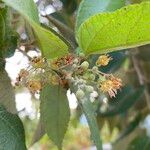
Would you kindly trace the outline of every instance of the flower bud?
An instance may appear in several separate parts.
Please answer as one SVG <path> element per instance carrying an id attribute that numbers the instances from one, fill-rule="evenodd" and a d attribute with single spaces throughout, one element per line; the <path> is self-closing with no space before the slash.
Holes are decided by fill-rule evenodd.
<path id="1" fill-rule="evenodd" d="M 97 98 L 98 96 L 98 95 L 97 91 L 93 91 L 90 95 L 92 97 Z"/>
<path id="2" fill-rule="evenodd" d="M 85 95 L 86 94 L 82 91 L 84 90 L 78 89 L 76 93 L 77 100 L 78 99 L 82 99 Z"/>
<path id="3" fill-rule="evenodd" d="M 73 63 L 76 64 L 79 62 L 78 59 L 74 59 Z"/>
<path id="4" fill-rule="evenodd" d="M 89 91 L 91 94 L 94 90 L 95 89 L 91 86 L 86 86 L 85 88 L 88 93 Z"/>
<path id="5" fill-rule="evenodd" d="M 96 100 L 95 99 L 94 97 L 90 97 L 91 104 L 92 103 Z"/>
<path id="6" fill-rule="evenodd" d="M 85 56 L 85 54 L 83 53 L 79 53 L 79 57 L 84 58 Z"/>
<path id="7" fill-rule="evenodd" d="M 92 69 L 93 72 L 97 72 L 98 71 L 98 67 L 96 66 L 95 65 Z"/>
<path id="8" fill-rule="evenodd" d="M 81 68 L 85 70 L 87 70 L 89 66 L 89 63 L 86 61 L 85 61 L 81 64 Z"/>
<path id="9" fill-rule="evenodd" d="M 106 77 L 102 75 L 99 75 L 99 81 L 101 82 L 106 80 Z"/>
<path id="10" fill-rule="evenodd" d="M 74 63 L 72 66 L 73 69 L 76 69 L 77 67 L 76 63 L 75 65 Z"/>
<path id="11" fill-rule="evenodd" d="M 89 76 L 89 80 L 94 81 L 95 79 L 95 75 L 94 74 L 90 74 Z"/>
<path id="12" fill-rule="evenodd" d="M 100 108 L 100 112 L 104 113 L 105 112 L 107 111 L 108 107 L 108 105 L 102 105 Z"/>

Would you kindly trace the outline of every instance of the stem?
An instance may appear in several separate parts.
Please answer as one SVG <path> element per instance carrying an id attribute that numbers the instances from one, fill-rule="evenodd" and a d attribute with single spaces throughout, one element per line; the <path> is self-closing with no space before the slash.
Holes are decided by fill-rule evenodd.
<path id="1" fill-rule="evenodd" d="M 99 129 L 98 127 L 96 118 L 94 110 L 92 104 L 88 98 L 83 101 L 85 102 L 82 102 L 82 108 L 87 120 L 91 133 L 91 137 L 97 149 L 97 150 L 101 150 L 103 149 L 102 146 L 102 142 L 100 138 L 100 134 Z"/>
<path id="2" fill-rule="evenodd" d="M 97 149 L 98 150 L 103 150 L 102 145 L 102 141 L 100 136 L 100 132 L 98 126 L 96 118 L 95 111 L 91 102 L 89 99 L 90 96 L 89 93 L 85 93 L 85 95 L 82 99 L 78 99 L 80 106 L 82 109 L 86 117 L 89 127 L 91 133 L 91 137 L 93 142 L 95 145 Z M 78 89 L 78 85 L 77 85 L 70 83 L 71 92 L 72 90 L 75 94 Z"/>
<path id="3" fill-rule="evenodd" d="M 28 54 L 27 56 L 27 53 L 19 48 L 17 48 L 18 51 L 22 53 L 22 54 L 28 58 L 28 60 L 31 60 L 31 58 Z"/>
<path id="4" fill-rule="evenodd" d="M 136 57 L 136 54 L 134 54 L 136 53 L 132 54 L 131 58 L 132 58 L 133 65 L 137 74 L 139 81 L 140 85 L 145 85 L 146 84 L 144 76 L 140 66 L 140 64 Z M 145 99 L 149 109 L 150 111 L 150 97 L 147 87 L 146 87 L 144 91 Z M 134 51 L 138 52 L 138 48 L 134 48 Z"/>

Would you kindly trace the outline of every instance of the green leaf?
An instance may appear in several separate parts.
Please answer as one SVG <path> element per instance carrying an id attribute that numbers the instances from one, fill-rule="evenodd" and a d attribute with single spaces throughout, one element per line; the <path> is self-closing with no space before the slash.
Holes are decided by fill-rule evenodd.
<path id="1" fill-rule="evenodd" d="M 83 111 L 86 117 L 91 133 L 91 137 L 97 149 L 98 150 L 102 150 L 102 142 L 100 138 L 100 133 L 97 123 L 94 109 L 92 104 L 88 98 L 86 96 L 82 101 L 82 105 Z"/>
<path id="2" fill-rule="evenodd" d="M 136 137 L 129 145 L 127 149 L 128 150 L 149 150 L 150 146 L 150 138 L 147 136 L 138 136 L 140 137 Z"/>
<path id="3" fill-rule="evenodd" d="M 92 16 L 99 13 L 104 12 L 108 12 L 115 11 L 115 10 L 120 8 L 124 6 L 125 6 L 125 0 L 82 0 L 82 2 L 81 2 L 77 13 L 76 30 L 77 31 L 82 23 L 87 19 Z"/>
<path id="4" fill-rule="evenodd" d="M 47 58 L 51 58 L 58 57 L 64 55 L 68 53 L 68 46 L 57 36 L 52 32 L 40 26 L 40 24 L 38 16 L 38 11 L 35 4 L 33 0 L 3 0 L 7 5 L 13 8 L 23 15 L 28 21 L 33 28 L 34 30 L 34 32 L 37 38 L 38 43 L 42 51 L 44 56 Z"/>
<path id="5" fill-rule="evenodd" d="M 0 10 L 0 49 L 1 49 L 3 41 L 4 41 L 5 29 L 5 24 L 3 16 L 2 15 Z"/>
<path id="6" fill-rule="evenodd" d="M 150 21 L 150 2 L 144 2 L 140 4 L 131 5 L 127 6 L 113 12 L 109 13 L 103 13 L 97 14 L 91 17 L 82 24 L 79 29 L 77 33 L 77 37 L 80 48 L 82 49 L 85 54 L 99 53 L 99 54 L 103 53 L 107 53 L 113 51 L 140 46 L 140 45 L 144 45 L 150 43 L 150 25 L 149 27 Z"/>
<path id="7" fill-rule="evenodd" d="M 25 142 L 25 138 L 24 129 L 21 121 L 17 115 L 14 115 L 8 112 L 1 106 L 0 107 L 0 149 L 3 150 L 26 150 Z"/>
<path id="8" fill-rule="evenodd" d="M 12 30 L 11 26 L 11 22 L 10 13 L 8 10 L 8 7 L 5 7 L 1 9 L 0 12 L 1 15 L 3 19 L 3 26 L 2 24 L 0 25 L 4 27 L 0 27 L 2 28 L 0 32 L 1 32 L 2 36 L 1 34 L 2 38 L 1 36 L 2 39 L 0 43 L 0 50 L 1 56 L 2 58 L 11 57 L 14 53 L 17 46 L 18 38 L 19 37 L 17 33 L 16 32 Z"/>
<path id="9" fill-rule="evenodd" d="M 106 112 L 99 112 L 99 115 L 102 116 L 112 116 L 123 113 L 125 112 L 135 104 L 142 96 L 144 92 L 144 87 L 142 86 L 136 90 L 130 89 L 132 88 L 124 87 L 121 92 L 117 94 L 116 98 L 114 98 L 110 101 L 112 101 L 112 104 L 111 104 Z"/>
<path id="10" fill-rule="evenodd" d="M 46 132 L 51 140 L 56 144 L 59 149 L 61 149 L 62 144 L 65 133 L 67 129 L 68 124 L 70 119 L 70 111 L 68 102 L 66 94 L 66 90 L 59 86 L 54 86 L 47 84 L 41 92 L 40 96 L 41 104 L 40 109 L 41 107 L 41 120 L 44 126 Z"/>
<path id="11" fill-rule="evenodd" d="M 14 90 L 11 84 L 10 78 L 9 78 L 7 73 L 5 70 L 1 71 L 0 72 L 0 105 L 6 106 L 5 107 L 7 110 L 8 111 L 12 113 L 17 113 L 15 99 L 15 95 Z"/>

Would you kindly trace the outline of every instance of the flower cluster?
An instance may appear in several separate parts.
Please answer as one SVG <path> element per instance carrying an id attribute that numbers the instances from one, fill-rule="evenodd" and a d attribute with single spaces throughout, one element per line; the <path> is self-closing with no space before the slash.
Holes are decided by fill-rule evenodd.
<path id="1" fill-rule="evenodd" d="M 102 66 L 106 66 L 113 59 L 108 55 L 102 55 L 98 58 L 93 67 L 92 66 L 91 68 L 89 63 L 82 53 L 77 56 L 69 54 L 68 55 L 61 58 L 56 59 L 52 60 L 46 60 L 45 58 L 39 57 L 34 57 L 31 61 L 29 67 L 26 69 L 22 69 L 18 75 L 16 85 L 24 84 L 22 85 L 24 85 L 33 93 L 39 92 L 43 87 L 45 84 L 49 83 L 53 85 L 60 85 L 67 89 L 68 89 L 71 84 L 73 84 L 77 89 L 76 95 L 78 99 L 83 99 L 85 95 L 89 95 L 91 102 L 93 102 L 98 96 L 100 92 L 107 93 L 112 97 L 113 97 L 117 94 L 117 90 L 118 90 L 122 87 L 122 83 L 121 79 L 115 77 L 111 74 L 105 74 L 98 69 Z"/>
<path id="2" fill-rule="evenodd" d="M 117 90 L 121 89 L 122 85 L 122 83 L 121 79 L 115 77 L 111 74 L 106 74 L 100 71 L 99 67 L 108 65 L 108 63 L 113 59 L 108 55 L 100 55 L 95 64 L 96 65 L 91 68 L 89 68 L 89 64 L 88 61 L 84 61 L 78 66 L 78 70 L 76 71 L 76 75 L 80 69 L 81 75 L 82 76 L 76 76 L 77 80 L 73 81 L 76 83 L 82 79 L 83 80 L 82 83 L 78 84 L 78 89 L 76 93 L 77 98 L 79 99 L 83 99 L 83 97 L 89 93 L 90 93 L 88 96 L 92 102 L 98 97 L 98 93 L 102 92 L 104 93 L 108 93 L 111 98 L 116 96 L 117 92 Z M 86 90 L 87 91 L 89 92 L 87 94 Z M 90 90 L 87 90 L 88 88 Z"/>

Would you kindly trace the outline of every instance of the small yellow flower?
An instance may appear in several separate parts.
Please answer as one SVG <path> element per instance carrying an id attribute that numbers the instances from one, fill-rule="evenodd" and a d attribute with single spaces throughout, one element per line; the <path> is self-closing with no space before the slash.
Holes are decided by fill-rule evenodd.
<path id="1" fill-rule="evenodd" d="M 110 57 L 108 56 L 110 55 L 101 55 L 96 62 L 96 65 L 99 66 L 105 66 L 109 64 L 107 63 L 111 62 L 109 61 L 113 59 Z"/>
<path id="2" fill-rule="evenodd" d="M 112 89 L 113 89 L 113 82 L 110 80 L 104 80 L 106 81 L 102 81 L 100 84 L 100 90 L 103 92 L 107 92 Z"/>
<path id="3" fill-rule="evenodd" d="M 35 93 L 41 90 L 42 89 L 42 85 L 41 85 L 40 81 L 28 81 L 27 84 L 28 89 L 33 93 Z"/>
<path id="4" fill-rule="evenodd" d="M 117 78 L 116 78 L 113 76 L 110 77 L 112 78 L 102 81 L 101 80 L 100 86 L 100 90 L 103 92 L 109 92 L 107 93 L 111 96 L 109 97 L 115 97 L 116 93 L 117 95 L 117 90 L 118 90 L 122 87 L 122 83 L 121 79 Z"/>

